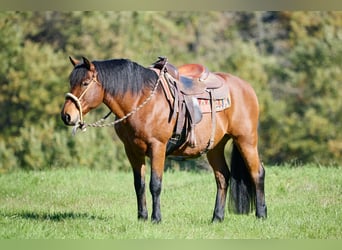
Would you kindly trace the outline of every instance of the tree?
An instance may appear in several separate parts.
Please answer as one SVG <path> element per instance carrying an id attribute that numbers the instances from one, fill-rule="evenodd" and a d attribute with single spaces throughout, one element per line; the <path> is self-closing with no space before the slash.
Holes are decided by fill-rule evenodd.
<path id="1" fill-rule="evenodd" d="M 111 164 L 121 169 L 129 168 L 121 145 L 113 134 L 116 156 L 122 162 L 101 160 L 99 148 L 89 151 L 80 145 L 81 138 L 70 138 L 69 133 L 61 121 L 59 113 L 64 100 L 64 95 L 68 90 L 68 76 L 72 68 L 68 60 L 69 55 L 78 58 L 85 56 L 91 59 L 128 58 L 148 67 L 159 55 L 167 56 L 176 67 L 186 63 L 202 63 L 213 71 L 226 71 L 241 77 L 250 82 L 257 93 L 260 105 L 260 152 L 265 163 L 270 164 L 294 161 L 328 163 L 335 164 L 341 162 L 342 148 L 341 120 L 342 116 L 341 89 L 339 85 L 342 81 L 342 45 L 341 40 L 342 14 L 338 12 L 178 12 L 134 11 L 108 12 L 68 12 L 48 11 L 44 12 L 0 12 L 0 59 L 2 63 L 0 70 L 0 145 L 1 169 L 9 169 L 18 167 L 32 169 L 44 167 L 45 162 L 50 166 L 67 166 L 79 163 L 81 158 L 107 168 Z M 110 138 L 104 136 L 108 130 L 93 130 L 89 136 L 104 151 L 108 150 Z M 105 106 L 86 117 L 90 121 L 95 120 L 104 113 Z M 111 154 L 103 153 L 106 159 Z M 83 140 L 88 140 L 86 135 Z"/>

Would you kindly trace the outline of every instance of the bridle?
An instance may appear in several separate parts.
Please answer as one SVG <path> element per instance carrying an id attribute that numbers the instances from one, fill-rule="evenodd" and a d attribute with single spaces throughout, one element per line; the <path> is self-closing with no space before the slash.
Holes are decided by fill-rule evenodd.
<path id="1" fill-rule="evenodd" d="M 88 85 L 86 89 L 82 92 L 80 96 L 78 97 L 69 92 L 65 94 L 65 99 L 71 99 L 75 104 L 79 112 L 80 116 L 80 120 L 75 125 L 72 130 L 72 135 L 76 134 L 78 128 L 82 130 L 82 131 L 86 131 L 87 126 L 88 127 L 102 127 L 113 126 L 125 120 L 129 117 L 136 113 L 138 111 L 150 101 L 155 94 L 158 87 L 158 86 L 162 80 L 161 77 L 165 72 L 166 62 L 162 69 L 160 71 L 155 85 L 150 94 L 144 101 L 144 102 L 125 115 L 121 118 L 109 123 L 104 124 L 105 119 L 109 117 L 112 112 L 113 111 L 111 111 L 102 118 L 94 123 L 86 124 L 83 119 L 81 100 L 89 89 L 92 84 L 95 83 L 99 85 L 101 85 L 101 84 L 97 79 L 97 72 L 95 72 L 91 81 Z"/>
<path id="2" fill-rule="evenodd" d="M 97 72 L 95 72 L 91 80 L 84 91 L 83 91 L 79 97 L 77 97 L 71 93 L 70 92 L 66 93 L 65 97 L 66 101 L 67 99 L 71 99 L 73 101 L 77 108 L 79 112 L 79 120 L 73 129 L 73 134 L 75 134 L 77 129 L 79 128 L 83 131 L 85 131 L 86 127 L 86 125 L 83 119 L 83 112 L 81 102 L 81 100 L 85 95 L 90 88 L 90 86 L 94 83 L 100 85 L 99 81 L 97 79 Z"/>

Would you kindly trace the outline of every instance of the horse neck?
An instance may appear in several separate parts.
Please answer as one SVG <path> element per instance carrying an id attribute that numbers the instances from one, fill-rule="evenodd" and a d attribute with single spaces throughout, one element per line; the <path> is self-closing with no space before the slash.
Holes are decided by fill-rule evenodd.
<path id="1" fill-rule="evenodd" d="M 133 94 L 130 92 L 124 93 L 123 95 L 119 94 L 113 95 L 110 93 L 105 93 L 103 103 L 119 118 L 121 118 L 131 112 L 135 109 L 148 98 L 149 94 L 152 91 L 140 91 L 142 92 L 137 94 Z"/>
<path id="2" fill-rule="evenodd" d="M 104 98 L 103 102 L 108 106 L 117 117 L 122 117 L 140 105 L 150 95 L 153 82 L 157 82 L 157 77 L 154 81 L 155 75 L 154 72 L 135 63 L 124 59 L 120 59 L 118 60 L 114 60 L 101 63 L 98 63 L 99 75 L 100 78 L 103 82 L 104 94 Z M 152 82 L 147 82 L 150 78 Z"/>

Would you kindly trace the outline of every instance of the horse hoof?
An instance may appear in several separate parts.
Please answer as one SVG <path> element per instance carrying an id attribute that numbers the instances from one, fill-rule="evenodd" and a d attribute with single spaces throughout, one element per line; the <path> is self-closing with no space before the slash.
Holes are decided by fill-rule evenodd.
<path id="1" fill-rule="evenodd" d="M 160 224 L 161 223 L 161 219 L 153 219 L 150 221 L 154 224 Z"/>
<path id="2" fill-rule="evenodd" d="M 266 219 L 267 217 L 267 207 L 265 206 L 263 207 L 261 208 L 263 209 L 259 209 L 262 211 L 257 211 L 256 213 L 256 217 L 259 219 Z"/>
<path id="3" fill-rule="evenodd" d="M 219 223 L 223 222 L 224 218 L 214 217 L 213 218 L 211 222 L 214 223 Z"/>

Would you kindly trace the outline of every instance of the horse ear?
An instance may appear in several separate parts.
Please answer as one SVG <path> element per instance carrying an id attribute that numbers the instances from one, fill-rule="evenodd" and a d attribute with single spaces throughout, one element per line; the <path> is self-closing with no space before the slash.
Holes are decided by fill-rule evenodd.
<path id="1" fill-rule="evenodd" d="M 88 70 L 93 71 L 95 70 L 95 68 L 94 64 L 87 59 L 88 58 L 82 57 L 83 61 L 83 62 Z"/>
<path id="2" fill-rule="evenodd" d="M 80 62 L 78 60 L 74 59 L 70 56 L 69 57 L 70 60 L 73 65 L 74 66 L 78 65 Z"/>

